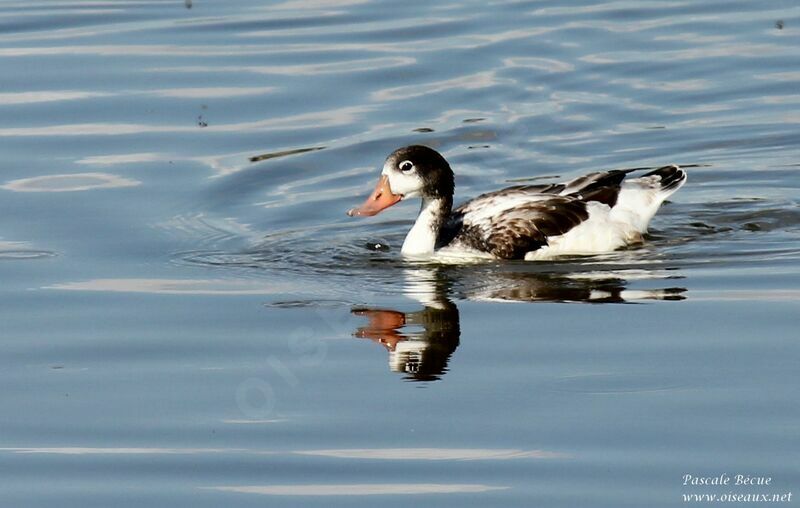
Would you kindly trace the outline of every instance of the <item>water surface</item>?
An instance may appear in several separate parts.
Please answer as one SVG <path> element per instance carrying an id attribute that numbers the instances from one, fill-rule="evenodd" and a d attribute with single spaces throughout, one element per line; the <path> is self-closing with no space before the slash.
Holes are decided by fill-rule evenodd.
<path id="1" fill-rule="evenodd" d="M 138 0 L 26 2 L 0 1 L 0 155 L 0 314 L 0 504 L 12 506 L 490 506 L 680 506 L 684 494 L 740 492 L 775 494 L 798 490 L 798 311 L 800 292 L 800 113 L 800 9 L 792 2 L 459 2 Z M 398 252 L 417 206 L 403 203 L 373 219 L 353 220 L 343 213 L 367 195 L 388 152 L 411 142 L 429 144 L 445 154 L 457 173 L 457 201 L 518 181 L 551 181 L 601 169 L 687 165 L 690 181 L 660 210 L 645 244 L 603 256 L 538 263 L 511 262 L 448 266 L 404 262 Z M 715 476 L 723 473 L 772 476 L 771 487 L 719 489 L 683 486 L 684 474 Z"/>

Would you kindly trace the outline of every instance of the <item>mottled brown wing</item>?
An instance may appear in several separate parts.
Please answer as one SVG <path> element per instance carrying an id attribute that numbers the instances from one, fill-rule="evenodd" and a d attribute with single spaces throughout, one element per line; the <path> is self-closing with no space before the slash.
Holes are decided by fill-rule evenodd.
<path id="1" fill-rule="evenodd" d="M 529 196 L 538 196 L 544 194 L 557 194 L 565 189 L 564 184 L 543 184 L 541 185 L 520 185 L 508 187 L 495 191 L 482 194 L 462 204 L 455 209 L 453 213 L 462 214 L 466 214 L 483 207 L 491 207 L 496 203 L 505 200 Z"/>
<path id="2" fill-rule="evenodd" d="M 564 234 L 588 218 L 585 202 L 566 196 L 554 196 L 545 200 L 535 201 L 503 211 L 490 218 L 487 223 L 479 226 L 486 232 L 484 249 L 501 259 L 523 259 L 525 254 L 547 245 L 549 237 Z"/>
<path id="3" fill-rule="evenodd" d="M 533 185 L 518 185 L 483 194 L 461 205 L 453 211 L 457 214 L 467 214 L 485 207 L 492 207 L 503 201 L 529 197 L 533 199 L 551 195 L 570 197 L 585 202 L 596 201 L 614 207 L 623 181 L 628 174 L 636 170 L 630 169 L 628 170 L 615 170 L 591 173 L 564 183 Z"/>

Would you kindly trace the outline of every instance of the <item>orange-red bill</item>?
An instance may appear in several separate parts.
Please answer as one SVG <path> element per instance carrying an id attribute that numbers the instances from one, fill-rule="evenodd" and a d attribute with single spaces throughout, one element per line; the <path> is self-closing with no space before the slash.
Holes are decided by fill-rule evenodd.
<path id="1" fill-rule="evenodd" d="M 390 188 L 387 175 L 382 175 L 372 194 L 367 199 L 360 207 L 354 208 L 348 211 L 346 215 L 353 216 L 372 216 L 389 207 L 397 203 L 402 199 L 401 195 L 393 194 Z"/>

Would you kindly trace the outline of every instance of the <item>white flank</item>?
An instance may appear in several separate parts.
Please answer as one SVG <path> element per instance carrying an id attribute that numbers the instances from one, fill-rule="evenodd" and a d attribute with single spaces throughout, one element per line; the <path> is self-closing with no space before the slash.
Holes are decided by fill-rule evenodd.
<path id="1" fill-rule="evenodd" d="M 613 211 L 606 205 L 596 202 L 587 203 L 589 218 L 563 235 L 555 236 L 548 238 L 548 245 L 526 254 L 525 260 L 543 260 L 565 255 L 586 255 L 609 252 L 640 239 L 642 234 L 635 226 L 626 222 L 612 220 Z"/>

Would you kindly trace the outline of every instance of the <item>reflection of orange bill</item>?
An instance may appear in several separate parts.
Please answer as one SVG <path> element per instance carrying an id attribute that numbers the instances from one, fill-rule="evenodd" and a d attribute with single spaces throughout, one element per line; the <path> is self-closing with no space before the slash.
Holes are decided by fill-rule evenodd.
<path id="1" fill-rule="evenodd" d="M 369 321 L 367 326 L 358 328 L 354 335 L 359 338 L 367 338 L 382 344 L 391 351 L 394 351 L 398 342 L 406 340 L 406 336 L 400 333 L 398 329 L 404 326 L 406 322 L 404 313 L 392 310 L 382 310 L 360 309 L 358 310 L 353 310 L 353 314 L 367 317 Z"/>

